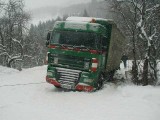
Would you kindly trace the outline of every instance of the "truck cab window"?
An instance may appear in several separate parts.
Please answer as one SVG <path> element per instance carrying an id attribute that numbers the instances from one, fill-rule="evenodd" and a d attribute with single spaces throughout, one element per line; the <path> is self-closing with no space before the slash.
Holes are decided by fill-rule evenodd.
<path id="1" fill-rule="evenodd" d="M 47 39 L 48 42 L 50 40 L 51 32 L 48 32 L 47 36 L 46 40 Z"/>
<path id="2" fill-rule="evenodd" d="M 102 46 L 101 42 L 101 38 L 100 35 L 96 35 L 95 38 L 95 45 L 97 50 L 101 50 L 101 46 Z"/>
<path id="3" fill-rule="evenodd" d="M 55 31 L 52 33 L 51 40 L 51 44 L 62 44 L 76 46 L 83 46 L 94 49 L 99 49 L 101 48 L 100 41 L 100 36 L 94 33 L 86 32 L 81 32 L 65 31 Z"/>
<path id="4" fill-rule="evenodd" d="M 50 41 L 51 33 L 52 32 L 48 32 L 46 40 L 46 46 L 48 46 Z"/>
<path id="5" fill-rule="evenodd" d="M 107 37 L 106 36 L 102 36 L 101 38 L 102 42 L 102 50 L 105 50 L 107 47 Z"/>
<path id="6" fill-rule="evenodd" d="M 107 44 L 107 37 L 106 36 L 102 36 L 102 45 L 106 46 Z"/>
<path id="7" fill-rule="evenodd" d="M 60 37 L 60 33 L 58 32 L 53 32 L 51 38 L 51 44 L 59 44 Z"/>

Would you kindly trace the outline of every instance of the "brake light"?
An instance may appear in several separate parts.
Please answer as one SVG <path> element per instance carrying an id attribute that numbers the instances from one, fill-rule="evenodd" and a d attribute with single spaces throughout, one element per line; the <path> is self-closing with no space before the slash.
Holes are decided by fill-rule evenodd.
<path id="1" fill-rule="evenodd" d="M 92 63 L 91 70 L 92 72 L 96 72 L 97 71 L 98 63 L 98 59 L 96 58 L 92 58 Z"/>

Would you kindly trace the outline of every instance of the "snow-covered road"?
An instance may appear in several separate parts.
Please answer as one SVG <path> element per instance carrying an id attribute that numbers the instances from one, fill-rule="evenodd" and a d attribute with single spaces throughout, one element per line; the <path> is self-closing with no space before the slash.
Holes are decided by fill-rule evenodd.
<path id="1" fill-rule="evenodd" d="M 118 86 L 111 84 L 107 85 L 101 90 L 97 92 L 90 93 L 84 92 L 80 92 L 66 91 L 57 89 L 53 86 L 45 82 L 46 66 L 38 67 L 33 68 L 24 70 L 20 72 L 15 70 L 3 67 L 0 66 L 0 120 L 160 120 L 160 87 L 156 87 L 148 86 L 144 87 L 131 85 L 122 85 Z M 37 84 L 31 84 L 35 82 Z"/>

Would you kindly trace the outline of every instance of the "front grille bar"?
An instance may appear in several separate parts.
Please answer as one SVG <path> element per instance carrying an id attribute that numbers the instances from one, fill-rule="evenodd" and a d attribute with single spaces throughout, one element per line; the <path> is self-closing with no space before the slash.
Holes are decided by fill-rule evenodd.
<path id="1" fill-rule="evenodd" d="M 79 70 L 74 70 L 63 68 L 56 68 L 58 75 L 59 73 L 58 82 L 62 85 L 60 86 L 67 88 L 64 86 L 70 87 L 68 88 L 74 89 L 77 82 L 78 82 L 81 71 Z"/>

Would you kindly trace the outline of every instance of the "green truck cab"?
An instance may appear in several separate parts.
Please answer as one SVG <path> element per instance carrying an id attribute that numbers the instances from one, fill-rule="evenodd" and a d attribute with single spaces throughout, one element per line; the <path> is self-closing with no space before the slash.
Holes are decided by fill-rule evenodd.
<path id="1" fill-rule="evenodd" d="M 48 53 L 47 57 L 48 65 L 47 72 L 46 81 L 51 84 L 58 88 L 62 88 L 81 91 L 92 91 L 96 90 L 101 89 L 105 80 L 109 79 L 109 77 L 113 76 L 114 71 L 119 68 L 120 62 L 122 56 L 122 52 L 124 47 L 125 38 L 124 37 L 119 30 L 116 25 L 112 20 L 103 19 L 99 18 L 77 17 L 70 17 L 65 21 L 57 21 L 54 25 L 53 30 L 50 31 L 47 36 L 47 40 L 46 44 L 48 48 Z"/>

